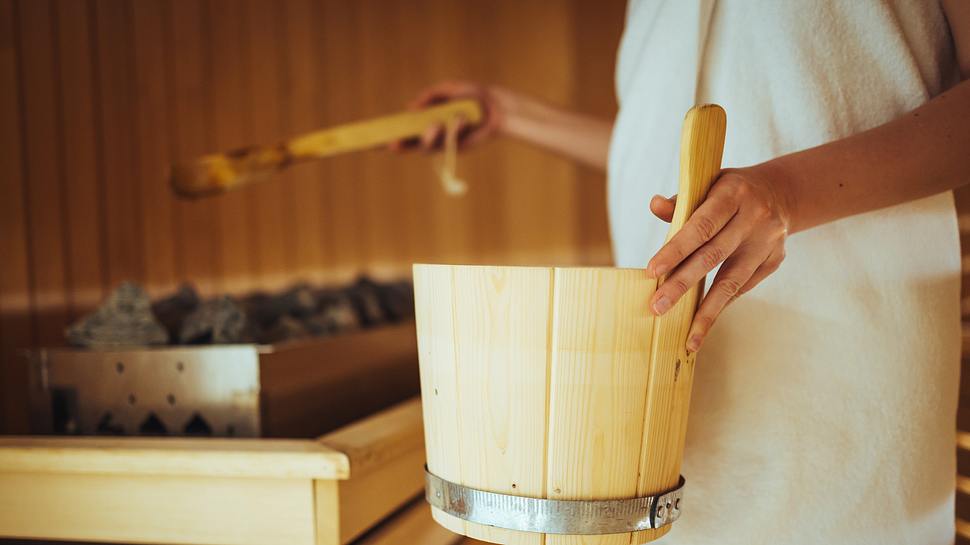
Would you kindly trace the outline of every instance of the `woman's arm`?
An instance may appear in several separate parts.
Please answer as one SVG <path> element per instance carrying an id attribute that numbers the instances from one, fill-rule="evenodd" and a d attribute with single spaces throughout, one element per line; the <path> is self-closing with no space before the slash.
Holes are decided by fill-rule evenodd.
<path id="1" fill-rule="evenodd" d="M 510 94 L 506 101 L 506 119 L 501 129 L 502 133 L 538 146 L 597 169 L 605 171 L 612 128 L 612 122 L 558 108 L 523 95 Z"/>
<path id="2" fill-rule="evenodd" d="M 903 117 L 865 132 L 808 150 L 784 156 L 756 167 L 766 176 L 779 181 L 790 212 L 790 232 L 796 232 L 841 218 L 913 200 L 952 189 L 970 182 L 970 81 L 964 81 Z"/>
<path id="3" fill-rule="evenodd" d="M 611 122 L 602 119 L 565 110 L 508 89 L 496 86 L 485 86 L 469 82 L 451 81 L 438 84 L 422 92 L 411 106 L 417 108 L 461 98 L 475 98 L 482 104 L 485 115 L 482 123 L 474 127 L 459 127 L 459 145 L 462 149 L 478 143 L 491 136 L 500 135 L 513 137 L 600 170 L 605 170 L 612 127 Z M 419 141 L 398 143 L 395 148 L 419 147 L 429 151 L 440 149 L 444 139 L 444 127 L 439 125 L 430 128 Z"/>
<path id="4" fill-rule="evenodd" d="M 807 229 L 837 219 L 925 197 L 970 183 L 970 80 L 970 1 L 949 1 L 947 14 L 965 81 L 900 118 L 857 135 L 771 160 L 756 166 L 724 171 L 712 187 L 709 196 L 680 232 L 655 255 L 648 264 L 648 273 L 656 277 L 669 274 L 650 302 L 655 314 L 663 314 L 693 285 L 714 268 L 723 263 L 698 310 L 688 336 L 688 349 L 696 351 L 722 309 L 739 295 L 745 293 L 778 268 L 784 256 L 784 241 L 789 233 Z M 661 218 L 669 220 L 674 200 L 655 197 L 650 208 Z"/>

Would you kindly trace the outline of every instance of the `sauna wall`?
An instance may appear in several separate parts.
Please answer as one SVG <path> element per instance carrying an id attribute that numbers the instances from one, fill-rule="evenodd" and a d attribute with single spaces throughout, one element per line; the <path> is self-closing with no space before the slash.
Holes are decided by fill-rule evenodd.
<path id="1" fill-rule="evenodd" d="M 957 421 L 958 437 L 957 464 L 958 468 L 956 501 L 957 529 L 956 545 L 970 545 L 970 296 L 970 232 L 970 187 L 965 187 L 955 192 L 955 197 L 959 223 L 962 255 L 962 265 L 961 310 L 963 335 L 959 408 Z"/>
<path id="2" fill-rule="evenodd" d="M 612 81 L 613 60 L 622 25 L 624 1 L 540 0 L 284 0 L 0 0 L 0 327 L 1 431 L 25 432 L 25 371 L 16 352 L 23 347 L 61 344 L 64 325 L 91 308 L 118 282 L 134 279 L 158 296 L 189 280 L 205 294 L 278 288 L 301 279 L 317 282 L 344 281 L 363 271 L 379 275 L 406 274 L 412 261 L 491 263 L 605 263 L 609 260 L 603 176 L 521 144 L 495 141 L 461 159 L 458 167 L 472 189 L 462 200 L 444 195 L 427 156 L 371 152 L 293 168 L 279 180 L 215 198 L 186 203 L 174 198 L 166 185 L 165 168 L 173 161 L 251 143 L 271 143 L 293 133 L 399 110 L 421 87 L 444 78 L 463 78 L 505 84 L 565 106 L 609 117 L 615 110 Z"/>

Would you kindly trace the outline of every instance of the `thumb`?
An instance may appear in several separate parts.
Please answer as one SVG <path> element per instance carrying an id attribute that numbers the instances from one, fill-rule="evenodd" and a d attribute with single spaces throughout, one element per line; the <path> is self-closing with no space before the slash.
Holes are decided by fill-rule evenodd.
<path id="1" fill-rule="evenodd" d="M 669 223 L 672 219 L 676 202 L 676 195 L 669 198 L 663 197 L 659 195 L 655 195 L 650 202 L 650 209 L 653 214 L 662 220 Z"/>

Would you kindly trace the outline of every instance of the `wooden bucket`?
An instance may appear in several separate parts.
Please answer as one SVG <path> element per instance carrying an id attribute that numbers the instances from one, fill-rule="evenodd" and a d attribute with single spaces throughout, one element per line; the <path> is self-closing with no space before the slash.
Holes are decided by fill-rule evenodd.
<path id="1" fill-rule="evenodd" d="M 654 318 L 647 305 L 657 285 L 640 269 L 414 265 L 417 329 L 428 471 L 441 479 L 478 490 L 522 497 L 562 500 L 597 500 L 639 498 L 678 487 L 695 357 L 685 351 L 686 335 L 697 304 L 700 286 L 693 288 L 663 318 Z M 719 170 L 725 127 L 724 111 L 716 105 L 694 107 L 687 115 L 682 139 L 680 191 L 669 238 L 697 207 Z M 432 506 L 435 521 L 454 532 L 489 542 L 508 544 L 635 544 L 655 540 L 670 530 L 670 525 L 632 532 L 580 536 L 515 530 L 471 522 Z"/>

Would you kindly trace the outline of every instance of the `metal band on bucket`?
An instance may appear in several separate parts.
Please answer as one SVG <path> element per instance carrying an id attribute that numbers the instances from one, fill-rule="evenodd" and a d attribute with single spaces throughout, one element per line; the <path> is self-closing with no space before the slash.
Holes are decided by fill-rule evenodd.
<path id="1" fill-rule="evenodd" d="M 534 498 L 484 491 L 447 481 L 431 473 L 426 466 L 426 500 L 430 505 L 458 518 L 475 523 L 514 530 L 551 534 L 592 535 L 630 532 L 661 527 L 670 524 L 680 517 L 684 479 L 681 475 L 677 487 L 659 494 L 637 498 L 606 500 L 558 500 Z"/>

